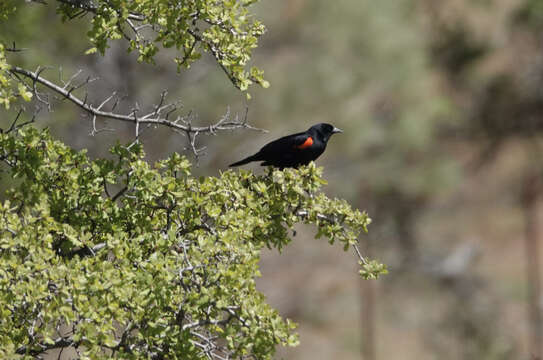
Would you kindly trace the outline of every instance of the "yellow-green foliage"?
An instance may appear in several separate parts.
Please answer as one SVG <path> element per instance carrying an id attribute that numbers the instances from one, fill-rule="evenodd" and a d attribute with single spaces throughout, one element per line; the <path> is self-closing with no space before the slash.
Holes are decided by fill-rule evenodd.
<path id="1" fill-rule="evenodd" d="M 15 95 L 12 88 L 12 83 L 8 73 L 9 65 L 5 56 L 5 52 L 6 48 L 4 44 L 0 40 L 0 107 L 4 107 L 5 109 L 9 109 L 11 104 L 15 99 Z M 9 13 L 15 10 L 15 9 L 11 1 L 2 1 L 0 4 L 0 21 L 7 19 Z"/>
<path id="2" fill-rule="evenodd" d="M 11 80 L 8 72 L 9 66 L 5 57 L 5 48 L 4 44 L 0 43 L 0 106 L 4 107 L 5 109 L 9 109 L 11 104 L 15 99 L 11 85 Z"/>
<path id="3" fill-rule="evenodd" d="M 369 218 L 343 201 L 329 198 L 319 191 L 322 185 L 321 170 L 312 164 L 299 170 L 269 170 L 265 175 L 257 176 L 247 171 L 226 171 L 218 177 L 195 178 L 191 174 L 189 161 L 177 154 L 152 166 L 144 161 L 142 148 L 136 145 L 129 149 L 119 145 L 112 149 L 115 159 L 90 161 L 84 152 L 77 152 L 50 137 L 49 133 L 28 126 L 16 133 L 0 134 L 0 156 L 10 169 L 9 176 L 19 179 L 19 186 L 8 191 L 7 198 L 0 206 L 0 358 L 13 358 L 18 354 L 30 358 L 60 344 L 79 348 L 82 358 L 144 358 L 154 354 L 161 358 L 199 359 L 205 357 L 202 336 L 217 337 L 214 344 L 224 344 L 222 349 L 235 357 L 252 354 L 258 359 L 272 358 L 276 344 L 293 345 L 297 342 L 292 323 L 281 318 L 254 286 L 261 251 L 264 247 L 281 248 L 290 242 L 288 230 L 296 223 L 314 224 L 319 235 L 349 247 L 366 228 Z M 364 274 L 368 277 L 377 275 L 380 270 Z"/>
<path id="4" fill-rule="evenodd" d="M 7 111 L 11 105 L 16 99 L 18 95 L 26 101 L 30 101 L 32 97 L 32 94 L 23 83 L 13 81 L 9 73 L 10 66 L 7 62 L 5 55 L 5 46 L 0 41 L 0 107 L 4 107 Z M 15 84 L 18 88 L 14 89 Z"/>
<path id="5" fill-rule="evenodd" d="M 0 174 L 17 179 L 17 186 L 7 191 L 5 200 L 0 206 L 0 358 L 35 358 L 52 349 L 69 348 L 78 351 L 78 358 L 168 358 L 197 359 L 218 356 L 234 358 L 251 357 L 262 359 L 272 358 L 276 345 L 296 345 L 297 339 L 291 322 L 280 317 L 255 287 L 261 250 L 265 247 L 280 249 L 291 241 L 288 233 L 296 223 L 312 224 L 318 229 L 317 236 L 339 243 L 347 250 L 357 242 L 370 220 L 366 214 L 352 209 L 344 200 L 330 199 L 319 191 L 324 182 L 320 169 L 311 164 L 298 170 L 269 170 L 259 177 L 248 171 L 227 171 L 216 177 L 195 178 L 191 174 L 189 161 L 176 153 L 152 167 L 146 162 L 141 145 L 115 146 L 112 150 L 113 160 L 100 159 L 91 161 L 84 152 L 76 152 L 44 132 L 28 126 L 18 130 L 14 122 L 10 129 L 0 133 L 0 160 L 8 170 Z M 267 87 L 260 69 L 246 68 L 251 52 L 265 28 L 253 19 L 246 8 L 255 1 L 201 1 L 141 0 L 135 1 L 97 0 L 72 2 L 60 1 L 58 11 L 65 19 L 86 13 L 91 18 L 92 27 L 88 34 L 95 47 L 89 51 L 104 53 L 110 40 L 130 37 L 129 48 L 138 52 L 142 61 L 152 62 L 159 45 L 176 48 L 179 52 L 178 65 L 187 67 L 199 58 L 202 51 L 210 52 L 238 88 L 245 90 L 253 81 Z M 0 41 L 0 106 L 8 110 L 17 99 L 32 100 L 29 88 L 10 73 L 5 44 Z M 382 264 L 364 259 L 360 272 L 363 278 L 373 278 L 387 271 Z M 9 1 L 0 4 L 0 19 L 14 9 Z M 146 25 L 145 36 L 133 33 L 132 26 Z"/>
<path id="6" fill-rule="evenodd" d="M 8 16 L 11 12 L 15 11 L 15 7 L 14 2 L 13 0 L 3 0 L 0 4 L 0 20 L 4 20 L 8 18 Z"/>
<path id="7" fill-rule="evenodd" d="M 158 44 L 168 48 L 175 48 L 178 54 L 174 59 L 179 68 L 183 67 L 187 68 L 205 52 L 210 53 L 225 71 L 236 87 L 245 90 L 254 82 L 266 87 L 270 84 L 263 79 L 263 71 L 253 67 L 247 70 L 252 50 L 257 46 L 259 37 L 266 31 L 264 25 L 254 19 L 248 9 L 257 0 L 204 1 L 153 0 L 123 1 L 98 0 L 91 2 L 80 2 L 75 6 L 68 2 L 60 5 L 59 10 L 64 19 L 69 19 L 86 10 L 92 17 L 92 27 L 87 36 L 95 46 L 87 52 L 98 51 L 103 54 L 107 48 L 110 40 L 129 38 L 129 50 L 139 52 L 139 61 L 154 63 L 154 57 L 159 50 Z"/>

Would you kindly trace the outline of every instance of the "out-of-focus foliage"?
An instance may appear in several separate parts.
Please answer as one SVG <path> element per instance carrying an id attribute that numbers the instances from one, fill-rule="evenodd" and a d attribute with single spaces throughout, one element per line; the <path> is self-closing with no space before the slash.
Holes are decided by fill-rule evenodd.
<path id="1" fill-rule="evenodd" d="M 339 141 L 333 145 L 340 148 L 341 157 L 328 152 L 320 161 L 334 158 L 335 167 L 341 167 L 341 171 L 329 171 L 337 184 L 346 179 L 350 185 L 357 179 L 361 186 L 337 186 L 353 197 L 362 191 L 381 194 L 397 191 L 414 198 L 430 196 L 440 193 L 456 181 L 458 169 L 445 151 L 436 153 L 426 151 L 440 142 L 440 129 L 452 121 L 455 109 L 447 97 L 440 91 L 438 74 L 431 66 L 424 26 L 417 18 L 417 7 L 409 0 L 391 2 L 375 1 L 350 2 L 300 1 L 284 2 L 280 13 L 264 18 L 268 25 L 278 29 L 266 36 L 262 58 L 270 57 L 267 73 L 273 74 L 275 86 L 256 100 L 254 111 L 263 124 L 277 125 L 277 119 L 288 119 L 282 124 L 285 133 L 294 127 L 302 129 L 320 121 L 332 122 L 345 130 L 346 141 Z M 272 4 L 261 12 L 271 13 Z M 281 76 L 287 71 L 292 71 L 292 76 Z M 318 31 L 323 27 L 330 31 Z"/>
<path id="2" fill-rule="evenodd" d="M 351 209 L 344 201 L 329 199 L 318 191 L 323 183 L 319 169 L 312 165 L 296 170 L 270 170 L 260 177 L 246 171 L 227 171 L 219 177 L 193 178 L 188 160 L 176 154 L 151 168 L 143 159 L 143 149 L 135 144 L 129 149 L 120 145 L 111 150 L 117 159 L 90 161 L 84 152 L 76 152 L 50 137 L 47 131 L 24 128 L 15 137 L 12 132 L 0 136 L 1 159 L 11 168 L 11 176 L 21 179 L 1 207 L 0 274 L 0 355 L 7 359 L 19 354 L 32 357 L 54 348 L 76 348 L 83 358 L 96 358 L 106 353 L 115 358 L 139 358 L 143 356 L 202 358 L 208 354 L 253 355 L 258 358 L 270 358 L 277 344 L 294 345 L 297 341 L 290 331 L 294 327 L 266 304 L 264 296 L 255 289 L 254 277 L 259 276 L 258 261 L 263 247 L 281 248 L 290 242 L 288 230 L 298 222 L 317 225 L 320 235 L 349 249 L 369 222 L 367 215 Z M 364 277 L 374 277 L 385 270 L 379 265 L 364 270 Z"/>
<path id="3" fill-rule="evenodd" d="M 272 19 L 264 17 L 266 25 L 280 30 L 266 35 L 264 56 L 272 57 L 265 71 L 274 78 L 274 86 L 255 98 L 255 105 L 251 110 L 265 128 L 277 129 L 278 119 L 285 119 L 278 131 L 286 133 L 294 128 L 301 129 L 320 121 L 331 122 L 345 130 L 342 139 L 332 140 L 330 149 L 318 161 L 328 163 L 324 171 L 337 191 L 349 198 L 358 199 L 366 206 L 374 206 L 381 215 L 372 226 L 399 234 L 394 239 L 403 244 L 409 243 L 413 235 L 411 220 L 430 198 L 444 194 L 455 184 L 460 175 L 459 167 L 442 140 L 443 130 L 457 119 L 457 108 L 442 91 L 438 71 L 431 63 L 428 41 L 431 36 L 418 17 L 418 9 L 411 0 L 350 2 L 302 1 L 283 2 L 283 11 Z M 391 252 L 391 259 L 404 256 L 395 247 Z M 244 153 L 247 142 L 234 149 Z M 270 4 L 262 13 L 272 13 Z M 330 31 L 318 31 L 322 27 Z M 382 242 L 384 247 L 391 243 Z M 290 26 L 284 29 L 286 21 Z M 281 76 L 290 72 L 291 76 Z"/>
<path id="4" fill-rule="evenodd" d="M 300 128 L 318 121 L 329 121 L 346 130 L 341 141 L 334 142 L 319 161 L 325 164 L 325 174 L 336 191 L 370 208 L 370 214 L 376 214 L 370 235 L 375 241 L 371 251 L 387 256 L 393 281 L 380 284 L 375 339 L 378 359 L 398 357 L 398 349 L 390 350 L 390 342 L 404 341 L 400 356 L 412 358 L 430 357 L 507 359 L 517 354 L 524 335 L 503 324 L 524 324 L 525 319 L 516 317 L 521 301 L 522 267 L 519 262 L 514 275 L 496 264 L 496 255 L 519 250 L 518 208 L 512 207 L 518 170 L 513 147 L 504 155 L 510 165 L 492 163 L 499 171 L 490 176 L 470 173 L 494 133 L 481 128 L 482 121 L 515 141 L 537 137 L 541 115 L 541 71 L 541 31 L 525 22 L 515 23 L 510 16 L 525 3 L 530 3 L 533 12 L 538 1 L 355 1 L 327 2 L 329 1 L 283 1 L 283 10 L 263 19 L 270 29 L 286 29 L 281 34 L 271 31 L 264 42 L 264 57 L 272 57 L 266 70 L 275 85 L 259 101 L 258 119 L 272 129 L 282 118 L 285 134 L 297 121 Z M 443 280 L 435 269 L 441 267 L 441 261 L 462 242 L 473 242 L 483 248 L 478 268 L 467 261 L 453 280 Z M 341 351 L 335 341 L 342 338 L 332 329 L 326 329 L 337 340 L 329 342 L 327 351 Z M 430 288 L 443 281 L 451 291 L 441 298 L 444 288 Z M 406 312 L 407 303 L 422 311 L 417 314 Z M 345 298 L 329 296 L 327 305 L 335 300 L 342 305 Z M 248 141 L 236 148 L 241 152 L 255 143 Z M 316 345 L 319 341 L 320 329 L 316 325 L 313 330 Z M 472 282 L 478 284 L 469 290 L 471 301 L 467 301 L 466 290 Z M 296 355 L 311 357 L 310 347 Z M 300 318 L 320 318 L 300 311 Z M 358 359 L 355 345 L 347 354 Z M 307 286 L 309 296 L 321 290 Z M 532 149 L 531 164 L 539 164 Z M 426 330 L 416 334 L 422 321 Z M 455 330 L 444 333 L 444 324 Z M 405 327 L 416 331 L 407 335 Z M 488 298 L 496 302 L 487 307 Z M 448 306 L 457 301 L 461 306 Z M 334 319 L 333 309 L 328 319 Z M 352 309 L 358 305 L 353 299 Z"/>
<path id="5" fill-rule="evenodd" d="M 15 6 L 13 1 L 11 0 L 5 0 L 0 3 L 0 19 L 7 19 L 7 18 L 10 13 L 15 11 Z"/>
<path id="6" fill-rule="evenodd" d="M 522 3 L 519 7 L 516 14 L 516 19 L 519 25 L 538 30 L 541 30 L 543 27 L 543 3 L 539 1 L 535 0 L 527 0 Z"/>

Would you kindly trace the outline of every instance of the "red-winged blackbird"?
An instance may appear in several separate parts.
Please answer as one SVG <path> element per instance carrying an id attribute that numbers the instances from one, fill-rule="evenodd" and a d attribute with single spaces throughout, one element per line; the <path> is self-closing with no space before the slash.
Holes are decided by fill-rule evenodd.
<path id="1" fill-rule="evenodd" d="M 319 157 L 324 151 L 330 136 L 343 131 L 327 123 L 321 123 L 311 127 L 307 131 L 283 137 L 267 144 L 263 147 L 255 154 L 228 166 L 233 167 L 243 165 L 255 161 L 263 161 L 260 165 L 265 166 L 269 165 L 283 169 L 289 167 L 297 167 L 301 165 L 305 165 Z"/>

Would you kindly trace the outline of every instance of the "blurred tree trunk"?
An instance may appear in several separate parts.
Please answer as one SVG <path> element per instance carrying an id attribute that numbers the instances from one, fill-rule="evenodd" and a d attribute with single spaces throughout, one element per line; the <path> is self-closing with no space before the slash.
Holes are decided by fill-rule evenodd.
<path id="1" fill-rule="evenodd" d="M 376 290 L 374 281 L 371 280 L 367 281 L 361 281 L 361 336 L 362 334 L 361 349 L 363 360 L 376 360 L 376 346 L 375 341 L 376 337 L 375 332 L 376 323 L 375 316 L 376 309 L 375 298 L 375 294 Z M 371 240 L 369 239 L 365 242 L 364 251 L 364 255 L 371 258 Z"/>
<path id="2" fill-rule="evenodd" d="M 541 299 L 540 272 L 538 240 L 539 236 L 538 221 L 538 202 L 540 187 L 539 177 L 537 173 L 530 173 L 525 177 L 522 192 L 522 198 L 525 221 L 525 240 L 526 262 L 526 278 L 528 285 L 528 322 L 530 329 L 529 350 L 533 358 L 540 360 L 543 354 L 543 327 L 540 307 Z"/>

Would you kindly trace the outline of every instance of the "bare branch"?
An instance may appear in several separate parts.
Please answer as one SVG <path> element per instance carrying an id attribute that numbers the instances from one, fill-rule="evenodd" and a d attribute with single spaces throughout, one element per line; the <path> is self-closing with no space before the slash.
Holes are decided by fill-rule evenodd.
<path id="1" fill-rule="evenodd" d="M 74 0 L 57 0 L 58 2 L 73 6 L 74 7 L 82 9 L 85 12 L 96 13 L 97 9 L 95 5 L 90 1 Z M 135 13 L 130 13 L 128 17 L 128 19 L 138 21 L 142 21 L 146 19 L 143 15 Z M 31 0 L 33 1 L 40 2 L 44 0 L 42 0 Z"/>
<path id="2" fill-rule="evenodd" d="M 187 28 L 187 32 L 194 37 L 197 41 L 202 43 L 206 45 L 211 52 L 213 56 L 223 71 L 227 76 L 232 83 L 237 89 L 241 90 L 239 82 L 226 67 L 222 62 L 224 56 L 216 47 L 212 42 L 206 41 L 199 34 L 193 30 Z"/>
<path id="3" fill-rule="evenodd" d="M 353 244 L 353 247 L 355 251 L 361 262 L 365 265 L 367 265 L 368 264 L 366 260 L 362 255 L 357 245 L 358 244 Z"/>
<path id="4" fill-rule="evenodd" d="M 30 88 L 39 100 L 50 108 L 50 102 L 38 92 L 36 84 L 41 84 L 76 105 L 91 116 L 93 124 L 91 135 L 107 129 L 96 130 L 96 118 L 103 118 L 132 123 L 136 126 L 136 139 L 140 134 L 140 125 L 154 125 L 168 127 L 186 135 L 189 140 L 190 149 L 197 155 L 203 148 L 197 149 L 195 142 L 197 136 L 201 134 L 214 134 L 219 131 L 229 131 L 239 129 L 247 129 L 265 132 L 267 131 L 253 127 L 247 123 L 247 108 L 244 118 L 240 120 L 238 115 L 232 120 L 229 108 L 223 117 L 216 123 L 206 126 L 192 126 L 192 112 L 185 116 L 179 116 L 173 121 L 168 119 L 170 115 L 180 107 L 175 103 L 164 104 L 167 92 L 162 92 L 159 103 L 155 106 L 154 110 L 144 115 L 138 115 L 139 109 L 138 105 L 129 114 L 113 112 L 118 103 L 118 98 L 110 111 L 103 110 L 104 106 L 115 97 L 115 92 L 104 100 L 97 107 L 89 103 L 86 97 L 82 99 L 72 93 L 96 79 L 88 77 L 81 84 L 73 85 L 74 80 L 80 75 L 79 71 L 61 86 L 41 76 L 41 73 L 47 68 L 39 68 L 34 72 L 15 66 L 10 69 L 11 73 L 22 81 L 18 76 L 23 76 L 33 81 Z"/>
<path id="5" fill-rule="evenodd" d="M 27 121 L 19 124 L 18 126 L 17 123 L 21 115 L 25 110 L 24 108 L 21 108 L 18 112 L 14 120 L 11 125 L 11 126 L 4 132 L 9 133 L 13 131 L 16 131 L 21 128 L 29 124 L 34 122 L 37 115 L 40 112 L 41 108 L 37 107 L 30 120 Z M 0 129 L 0 132 L 3 132 L 3 129 Z"/>
<path id="6" fill-rule="evenodd" d="M 64 86 L 63 88 L 65 89 L 70 86 L 73 82 L 82 72 L 82 71 L 80 68 L 75 74 L 71 76 L 67 83 L 65 83 L 62 80 L 62 73 L 60 70 L 59 75 L 60 79 L 64 84 Z"/>
<path id="7" fill-rule="evenodd" d="M 41 3 L 39 4 L 47 5 L 47 2 L 44 0 L 25 0 L 28 2 Z"/>
<path id="8" fill-rule="evenodd" d="M 12 42 L 12 47 L 10 48 L 5 48 L 5 51 L 10 52 L 21 52 L 29 49 L 25 48 L 17 48 L 16 45 L 15 41 Z"/>
<path id="9" fill-rule="evenodd" d="M 208 319 L 197 321 L 183 325 L 182 328 L 183 331 L 194 328 L 209 325 L 224 325 L 228 323 L 232 318 L 231 316 L 227 318 L 219 320 L 209 319 Z"/>
<path id="10" fill-rule="evenodd" d="M 17 349 L 16 353 L 20 355 L 29 354 L 27 355 L 36 356 L 42 354 L 49 350 L 54 349 L 62 348 L 72 346 L 76 347 L 79 345 L 72 340 L 68 338 L 59 338 L 54 341 L 54 344 L 50 344 L 40 343 L 36 345 L 40 348 L 36 348 L 30 349 L 26 347 L 28 346 L 23 346 Z"/>
<path id="11" fill-rule="evenodd" d="M 18 112 L 13 122 L 10 127 L 6 132 L 10 132 L 14 129 L 17 122 L 24 109 L 22 107 Z"/>

